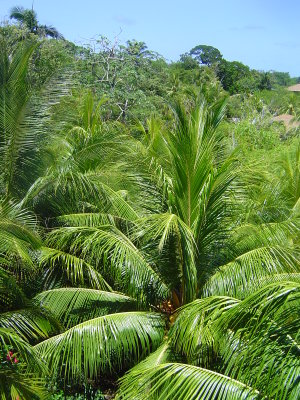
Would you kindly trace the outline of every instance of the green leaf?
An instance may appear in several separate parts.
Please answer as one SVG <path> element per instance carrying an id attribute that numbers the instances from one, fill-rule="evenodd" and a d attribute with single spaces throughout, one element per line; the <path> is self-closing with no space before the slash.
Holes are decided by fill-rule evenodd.
<path id="1" fill-rule="evenodd" d="M 183 364 L 172 363 L 155 366 L 144 370 L 131 371 L 121 379 L 121 384 L 117 396 L 117 400 L 140 400 L 144 399 L 155 400 L 192 400 L 204 400 L 208 399 L 217 400 L 226 400 L 258 399 L 262 397 L 259 393 L 243 383 L 221 374 L 212 371 L 197 367 Z"/>
<path id="2" fill-rule="evenodd" d="M 140 302 L 144 302 L 148 296 L 160 300 L 166 297 L 168 289 L 162 280 L 160 276 L 146 259 L 143 254 L 133 243 L 128 237 L 115 227 L 106 225 L 97 227 L 74 227 L 60 228 L 50 233 L 49 240 L 49 244 L 62 248 L 69 248 L 69 251 L 76 254 L 80 252 L 82 257 L 94 263 L 102 261 L 104 265 L 105 272 L 109 274 L 121 288 L 123 292 L 138 299 Z"/>
<path id="3" fill-rule="evenodd" d="M 71 328 L 65 332 L 57 336 L 51 338 L 35 346 L 36 350 L 47 363 L 52 373 L 56 372 L 62 374 L 65 380 L 74 379 L 78 381 L 82 379 L 95 378 L 100 375 L 109 372 L 117 371 L 134 363 L 144 358 L 153 349 L 157 348 L 160 344 L 162 340 L 164 332 L 164 322 L 158 314 L 143 312 L 127 312 L 108 315 L 84 322 Z"/>
<path id="4" fill-rule="evenodd" d="M 84 321 L 98 317 L 115 312 L 126 311 L 131 310 L 135 304 L 135 300 L 127 296 L 117 293 L 100 291 L 100 290 L 81 288 L 70 288 L 66 287 L 42 292 L 37 295 L 35 299 L 41 306 L 50 310 L 53 315 L 62 322 L 64 326 L 71 327 Z"/>
<path id="5" fill-rule="evenodd" d="M 256 248 L 239 256 L 233 261 L 219 268 L 215 274 L 211 277 L 203 288 L 203 292 L 205 296 L 214 295 L 231 295 L 235 297 L 243 296 L 243 290 L 248 286 L 266 277 L 274 274 L 289 273 L 295 273 L 299 272 L 299 259 L 297 250 L 276 245 L 272 246 Z"/>
<path id="6" fill-rule="evenodd" d="M 59 323 L 50 315 L 45 312 L 45 310 L 34 307 L 28 308 L 15 311 L 11 311 L 4 313 L 0 313 L 0 327 L 12 329 L 14 331 L 22 338 L 26 340 L 31 342 L 40 340 L 48 338 L 52 335 L 59 332 L 61 328 Z"/>
<path id="7" fill-rule="evenodd" d="M 102 290 L 112 290 L 109 285 L 98 271 L 91 265 L 81 258 L 75 256 L 75 255 L 56 249 L 46 247 L 42 247 L 41 252 L 40 261 L 41 265 L 50 267 L 49 274 L 53 273 L 58 272 L 65 274 L 67 278 L 75 285 L 79 283 L 83 285 L 87 283 L 94 288 Z"/>

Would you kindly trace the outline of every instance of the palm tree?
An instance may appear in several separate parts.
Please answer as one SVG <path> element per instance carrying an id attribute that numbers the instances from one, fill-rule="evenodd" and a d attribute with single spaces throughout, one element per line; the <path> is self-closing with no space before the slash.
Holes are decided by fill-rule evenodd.
<path id="1" fill-rule="evenodd" d="M 32 9 L 25 9 L 22 7 L 13 7 L 10 12 L 10 18 L 15 20 L 19 22 L 23 26 L 28 29 L 30 33 L 43 37 L 47 37 L 48 36 L 55 39 L 63 39 L 63 37 L 57 30 L 57 29 L 52 26 L 40 25 L 38 21 L 36 12 Z"/>
<path id="2" fill-rule="evenodd" d="M 68 93 L 68 79 L 64 76 L 66 80 L 64 84 L 61 84 L 61 77 L 52 77 L 37 91 L 31 87 L 28 77 L 28 71 L 30 64 L 30 60 L 36 45 L 28 41 L 21 42 L 13 53 L 7 46 L 4 40 L 0 40 L 1 57 L 0 62 L 0 136 L 1 172 L 2 176 L 1 183 L 1 195 L 9 197 L 22 198 L 35 179 L 42 174 L 45 169 L 45 164 L 42 156 L 47 152 L 45 137 L 49 143 L 51 136 L 49 123 L 50 115 L 50 107 L 57 103 L 61 97 Z"/>
<path id="3" fill-rule="evenodd" d="M 236 154 L 229 151 L 219 128 L 224 112 L 224 103 L 208 105 L 202 97 L 184 107 L 180 104 L 173 105 L 167 124 L 152 117 L 145 128 L 140 125 L 140 134 L 133 138 L 117 124 L 105 124 L 100 117 L 101 102 L 95 103 L 90 92 L 82 98 L 74 116 L 56 130 L 44 129 L 47 140 L 37 140 L 39 152 L 31 150 L 37 136 L 32 124 L 25 124 L 22 117 L 30 118 L 31 92 L 28 87 L 20 101 L 15 95 L 26 83 L 26 70 L 31 49 L 25 47 L 15 58 L 2 55 L 1 106 L 2 151 L 8 161 L 3 164 L 0 236 L 0 298 L 1 302 L 0 334 L 3 358 L 11 353 L 22 361 L 22 368 L 11 375 L 13 365 L 9 364 L 0 377 L 1 397 L 31 399 L 33 390 L 38 398 L 43 398 L 41 376 L 61 380 L 66 384 L 92 382 L 111 377 L 115 379 L 128 370 L 122 379 L 117 396 L 121 399 L 226 399 L 255 398 L 295 399 L 300 397 L 296 379 L 299 374 L 299 319 L 297 314 L 299 301 L 299 152 L 291 152 L 279 170 L 277 183 L 255 180 L 252 174 L 241 174 Z M 30 162 L 40 167 L 20 178 L 23 165 Z M 279 213 L 274 210 L 274 192 L 280 201 Z M 128 149 L 126 157 L 133 165 L 132 169 L 126 164 L 124 149 Z M 45 144 L 53 133 L 50 152 Z M 43 103 L 42 111 L 48 115 L 48 103 Z M 39 360 L 36 369 L 32 370 L 35 358 Z M 38 218 L 25 208 L 33 208 Z M 21 134 L 24 124 L 28 135 Z M 27 290 L 33 280 L 36 285 Z"/>
<path id="4" fill-rule="evenodd" d="M 276 398 L 296 399 L 299 394 L 295 379 L 300 369 L 296 358 L 299 323 L 296 314 L 299 297 L 299 267 L 297 247 L 298 218 L 291 209 L 287 222 L 241 224 L 236 216 L 240 214 L 240 208 L 234 205 L 244 204 L 244 195 L 237 177 L 238 171 L 234 155 L 227 153 L 217 128 L 224 111 L 222 103 L 209 108 L 203 101 L 188 113 L 180 106 L 174 107 L 174 127 L 164 132 L 155 129 L 160 125 L 151 120 L 142 142 L 137 143 L 145 164 L 150 168 L 151 176 L 147 184 L 138 177 L 140 184 L 145 190 L 142 198 L 153 197 L 150 188 L 156 186 L 155 193 L 161 201 L 153 203 L 154 211 L 139 215 L 124 199 L 114 198 L 105 210 L 60 215 L 56 219 L 58 226 L 49 233 L 46 243 L 48 247 L 42 252 L 42 263 L 50 273 L 57 271 L 61 289 L 50 289 L 38 295 L 36 299 L 64 324 L 65 331 L 36 345 L 35 349 L 46 361 L 50 371 L 63 375 L 66 382 L 95 379 L 120 373 L 153 352 L 145 361 L 135 367 L 122 379 L 117 398 L 126 399 L 220 398 L 228 399 L 272 397 Z M 120 301 L 117 296 L 127 296 L 125 312 L 116 312 L 108 307 L 104 312 L 100 301 L 108 287 L 116 305 Z M 91 285 L 91 280 L 84 277 L 84 271 L 91 271 L 91 267 L 100 274 L 102 285 L 93 289 L 75 288 L 63 289 L 65 285 Z M 126 311 L 134 304 L 138 311 Z M 83 308 L 86 312 L 79 317 L 77 312 Z"/>

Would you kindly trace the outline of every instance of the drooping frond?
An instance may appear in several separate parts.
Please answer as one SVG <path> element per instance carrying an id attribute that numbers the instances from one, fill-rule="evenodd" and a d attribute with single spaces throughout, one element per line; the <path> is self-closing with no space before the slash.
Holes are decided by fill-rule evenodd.
<path id="1" fill-rule="evenodd" d="M 63 35 L 54 27 L 49 25 L 39 25 L 38 27 L 38 31 L 39 35 L 44 36 L 50 36 L 51 38 L 58 39 L 64 39 Z"/>
<path id="2" fill-rule="evenodd" d="M 4 369 L 0 369 L 0 391 L 1 399 L 6 400 L 16 400 L 20 399 L 27 400 L 37 399 L 41 400 L 45 400 L 49 398 L 49 394 L 45 387 L 45 380 L 36 376 L 32 374 L 27 374 L 25 375 L 15 371 L 8 371 Z"/>
<path id="3" fill-rule="evenodd" d="M 237 299 L 244 299 L 265 286 L 274 283 L 274 284 L 288 281 L 290 282 L 294 282 L 298 284 L 300 283 L 300 272 L 296 273 L 284 273 L 267 275 L 262 277 L 255 280 L 250 280 L 244 285 L 237 290 L 235 294 Z"/>
<path id="4" fill-rule="evenodd" d="M 175 400 L 204 400 L 208 399 L 219 400 L 228 400 L 257 399 L 261 398 L 260 394 L 242 382 L 232 379 L 229 377 L 206 369 L 184 364 L 172 363 L 168 363 L 141 370 L 130 372 L 121 379 L 121 384 L 117 396 L 117 400 Z"/>
<path id="5" fill-rule="evenodd" d="M 0 79 L 0 124 L 1 138 L 0 142 L 1 168 L 3 191 L 10 197 L 23 197 L 30 185 L 34 182 L 45 167 L 43 157 L 47 139 L 49 143 L 51 128 L 49 121 L 51 107 L 59 101 L 61 97 L 67 93 L 70 78 L 66 76 L 57 78 L 52 77 L 42 88 L 34 93 L 29 84 L 28 73 L 30 62 L 30 58 L 37 45 L 25 41 L 20 44 L 12 55 L 1 40 Z"/>
<path id="6" fill-rule="evenodd" d="M 59 223 L 63 225 L 76 226 L 84 226 L 95 227 L 105 225 L 114 225 L 116 219 L 120 219 L 120 217 L 106 213 L 87 212 L 85 213 L 76 213 L 61 215 L 56 218 Z"/>
<path id="7" fill-rule="evenodd" d="M 40 247 L 41 243 L 41 239 L 36 231 L 36 220 L 34 216 L 26 210 L 21 209 L 18 205 L 12 202 L 0 201 L 0 253 L 5 261 L 7 269 L 13 269 L 14 261 L 18 260 L 22 262 L 24 267 L 28 267 L 32 268 L 34 267 L 32 259 L 32 252 Z"/>
<path id="8" fill-rule="evenodd" d="M 73 326 L 89 319 L 91 319 L 112 313 L 128 310 L 131 310 L 135 304 L 135 300 L 127 296 L 118 293 L 106 292 L 98 290 L 82 288 L 67 288 L 55 289 L 39 293 L 35 298 L 36 301 L 41 304 L 41 306 L 50 310 L 53 315 L 62 322 L 64 326 L 69 327 Z"/>
<path id="9" fill-rule="evenodd" d="M 49 243 L 54 246 L 62 248 L 69 248 L 70 251 L 76 254 L 80 253 L 82 258 L 89 260 L 94 263 L 102 261 L 104 269 L 119 286 L 121 290 L 127 294 L 136 298 L 143 302 L 148 296 L 152 296 L 157 299 L 162 299 L 167 295 L 168 289 L 157 273 L 146 259 L 141 251 L 135 246 L 131 240 L 115 227 L 106 225 L 97 227 L 71 227 L 61 228 L 51 232 L 49 239 Z"/>
<path id="10" fill-rule="evenodd" d="M 263 394 L 276 399 L 292 399 L 297 398 L 298 392 L 297 377 L 300 371 L 299 354 L 299 284 L 295 282 L 281 281 L 264 286 L 243 300 L 226 297 L 216 296 L 194 301 L 178 310 L 178 316 L 170 332 L 170 342 L 174 349 L 191 363 L 201 366 L 216 369 L 220 372 L 239 380 L 257 389 Z"/>
<path id="11" fill-rule="evenodd" d="M 85 261 L 85 260 L 70 253 L 65 252 L 61 250 L 47 247 L 41 248 L 40 263 L 44 266 L 49 267 L 49 269 L 46 273 L 48 280 L 57 274 L 64 277 L 64 276 L 75 286 L 79 284 L 91 286 L 93 288 L 101 290 L 112 290 L 110 286 L 96 269 L 90 264 Z"/>
<path id="12" fill-rule="evenodd" d="M 0 307 L 3 312 L 10 310 L 24 307 L 27 303 L 27 299 L 23 292 L 18 285 L 14 276 L 6 271 L 0 267 Z"/>
<path id="13" fill-rule="evenodd" d="M 244 381 L 275 399 L 296 399 L 299 394 L 299 386 L 297 382 L 300 370 L 299 353 L 299 307 L 300 285 L 294 282 L 281 282 L 268 285 L 260 289 L 224 313 L 214 324 L 214 334 L 220 339 L 223 344 L 219 349 L 225 362 L 225 373 Z M 230 332 L 228 336 L 224 335 L 225 331 Z"/>
<path id="14" fill-rule="evenodd" d="M 16 19 L 17 20 L 21 22 L 22 22 L 24 17 L 24 13 L 25 9 L 24 8 L 19 6 L 14 6 L 16 7 L 12 7 L 10 11 L 10 18 Z"/>
<path id="15" fill-rule="evenodd" d="M 52 335 L 60 332 L 61 328 L 59 323 L 50 314 L 45 312 L 45 310 L 32 306 L 24 309 L 20 309 L 15 311 L 10 311 L 0 314 L 0 327 L 10 329 L 17 333 L 20 337 L 32 343 L 40 340 L 49 338 Z"/>
<path id="16" fill-rule="evenodd" d="M 16 334 L 16 333 L 9 329 L 0 327 L 0 345 L 4 347 L 11 346 L 19 357 L 21 357 L 24 363 L 24 368 L 29 372 L 36 372 L 41 373 L 45 371 L 45 366 L 38 355 L 35 349 L 31 346 L 25 341 Z"/>
<path id="17" fill-rule="evenodd" d="M 265 277 L 275 274 L 288 273 L 295 273 L 299 272 L 299 257 L 297 249 L 292 248 L 290 249 L 286 246 L 284 247 L 278 246 L 272 246 L 256 248 L 239 256 L 233 261 L 219 268 L 215 274 L 209 279 L 204 288 L 203 292 L 206 296 L 211 295 L 231 295 L 235 297 L 243 295 L 243 288 L 248 286 L 256 281 L 259 281 Z"/>
<path id="18" fill-rule="evenodd" d="M 40 177 L 32 184 L 22 202 L 23 205 L 33 205 L 36 211 L 43 215 L 45 212 L 44 208 L 48 208 L 48 215 L 60 217 L 62 215 L 67 215 L 86 212 L 105 213 L 133 222 L 138 218 L 138 214 L 126 200 L 120 191 L 115 191 L 102 181 L 103 171 L 99 171 L 89 170 L 85 172 L 78 171 L 77 167 L 74 163 L 73 156 L 70 156 L 55 168 L 52 168 L 47 171 L 45 176 Z"/>
<path id="19" fill-rule="evenodd" d="M 128 312 L 108 315 L 84 322 L 71 328 L 62 334 L 51 338 L 35 346 L 35 349 L 48 364 L 51 371 L 58 372 L 63 375 L 65 380 L 72 378 L 78 380 L 96 377 L 107 372 L 115 371 L 129 366 L 145 357 L 152 350 L 157 348 L 160 344 L 162 340 L 164 332 L 164 322 L 158 314 L 143 312 Z"/>
<path id="20" fill-rule="evenodd" d="M 57 216 L 57 220 L 60 222 L 64 222 L 72 225 L 73 226 L 93 226 L 102 225 L 110 223 L 114 223 L 114 220 L 120 220 L 134 222 L 139 218 L 138 214 L 124 198 L 122 194 L 113 190 L 103 183 L 98 183 L 96 190 L 99 190 L 98 195 L 98 201 L 101 199 L 97 208 L 101 208 L 101 212 L 85 213 L 75 213 Z"/>

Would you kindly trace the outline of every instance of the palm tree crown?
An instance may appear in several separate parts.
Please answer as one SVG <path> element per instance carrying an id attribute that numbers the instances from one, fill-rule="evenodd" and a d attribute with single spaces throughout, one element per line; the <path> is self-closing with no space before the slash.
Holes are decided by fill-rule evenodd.
<path id="1" fill-rule="evenodd" d="M 10 12 L 10 18 L 17 21 L 29 30 L 29 32 L 39 36 L 44 37 L 48 36 L 55 39 L 63 39 L 63 37 L 57 30 L 57 29 L 52 26 L 40 25 L 38 21 L 36 12 L 32 9 L 25 9 L 22 7 L 13 7 Z"/>

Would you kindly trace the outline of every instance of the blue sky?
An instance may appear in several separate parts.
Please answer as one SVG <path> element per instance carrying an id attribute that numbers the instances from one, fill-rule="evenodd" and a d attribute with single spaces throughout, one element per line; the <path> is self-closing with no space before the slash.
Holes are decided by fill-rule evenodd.
<path id="1" fill-rule="evenodd" d="M 197 44 L 207 44 L 218 48 L 226 59 L 240 61 L 252 68 L 263 70 L 274 70 L 288 72 L 293 76 L 300 76 L 300 0 L 159 0 L 34 0 L 34 7 L 37 12 L 40 23 L 53 25 L 68 39 L 78 43 L 84 43 L 89 39 L 101 34 L 113 39 L 117 34 L 122 43 L 131 38 L 146 42 L 150 49 L 158 52 L 168 60 L 177 60 L 181 54 L 188 51 Z M 32 0 L 0 0 L 0 21 L 8 17 L 10 8 L 15 5 L 31 8 Z"/>

